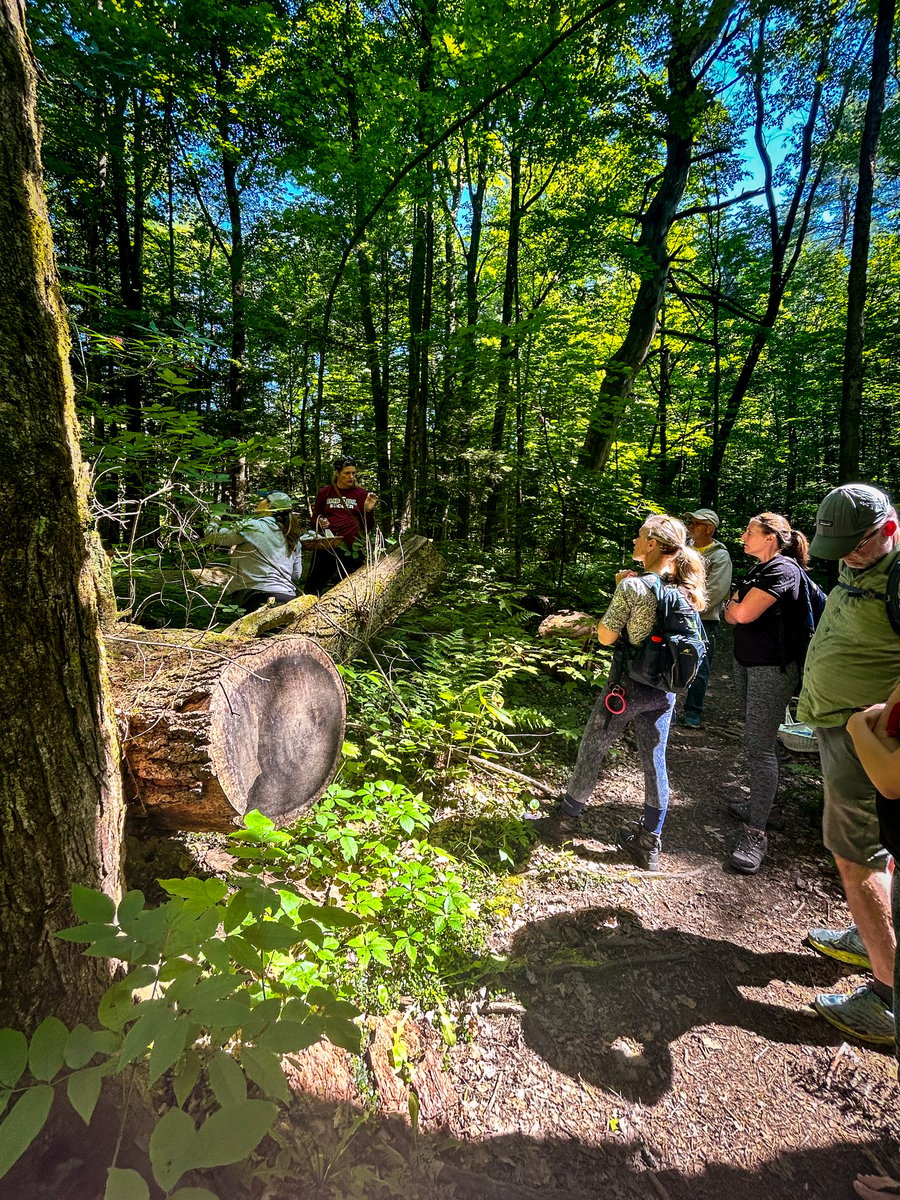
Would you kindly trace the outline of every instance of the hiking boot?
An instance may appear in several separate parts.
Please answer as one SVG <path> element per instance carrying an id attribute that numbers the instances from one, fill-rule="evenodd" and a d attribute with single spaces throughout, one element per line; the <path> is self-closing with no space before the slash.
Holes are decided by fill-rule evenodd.
<path id="1" fill-rule="evenodd" d="M 639 822 L 632 827 L 626 827 L 619 830 L 616 836 L 616 845 L 628 854 L 632 861 L 642 869 L 656 872 L 659 868 L 659 857 L 661 849 L 661 840 L 660 836 L 643 828 Z"/>
<path id="2" fill-rule="evenodd" d="M 728 863 L 732 868 L 740 873 L 750 875 L 758 872 L 766 856 L 768 844 L 765 832 L 753 829 L 747 825 L 739 836 L 728 859 Z"/>
<path id="3" fill-rule="evenodd" d="M 750 801 L 733 801 L 727 805 L 727 811 L 729 815 L 741 821 L 745 824 L 749 824 L 750 810 Z M 766 821 L 766 828 L 778 831 L 783 830 L 785 826 L 785 818 L 783 813 L 771 810 Z"/>
<path id="4" fill-rule="evenodd" d="M 570 844 L 578 832 L 580 821 L 580 816 L 575 816 L 564 812 L 558 804 L 550 813 L 525 814 L 525 818 L 530 824 L 541 841 L 561 847 Z"/>
<path id="5" fill-rule="evenodd" d="M 817 995 L 813 1003 L 815 1010 L 828 1021 L 844 1033 L 869 1044 L 883 1046 L 893 1046 L 895 1042 L 895 1025 L 893 1013 L 882 999 L 868 986 L 863 985 L 849 994 L 826 993 Z"/>
<path id="6" fill-rule="evenodd" d="M 872 970 L 868 953 L 855 925 L 843 930 L 819 929 L 810 929 L 805 940 L 806 944 L 821 954 L 847 964 L 867 970 Z"/>
<path id="7" fill-rule="evenodd" d="M 681 723 L 683 727 L 694 729 L 700 729 L 702 726 L 701 716 L 698 714 L 684 712 L 682 715 Z"/>

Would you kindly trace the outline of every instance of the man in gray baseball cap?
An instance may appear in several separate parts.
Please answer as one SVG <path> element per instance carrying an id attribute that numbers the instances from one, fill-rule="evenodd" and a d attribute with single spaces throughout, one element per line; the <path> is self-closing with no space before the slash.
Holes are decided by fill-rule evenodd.
<path id="1" fill-rule="evenodd" d="M 692 684 L 686 693 L 681 720 L 684 727 L 698 729 L 702 726 L 703 710 L 722 612 L 731 590 L 732 574 L 732 562 L 726 546 L 714 538 L 720 523 L 718 514 L 710 508 L 698 508 L 682 515 L 688 529 L 693 546 L 701 556 L 706 574 L 707 607 L 700 615 L 708 640 L 707 652 Z"/>
<path id="2" fill-rule="evenodd" d="M 822 954 L 873 972 L 873 981 L 849 994 L 827 993 L 815 997 L 814 1008 L 845 1033 L 872 1044 L 894 1045 L 893 988 L 895 939 L 891 923 L 889 856 L 881 843 L 875 792 L 858 758 L 845 724 L 854 712 L 885 701 L 900 680 L 900 638 L 891 626 L 885 601 L 890 570 L 900 552 L 897 515 L 886 493 L 870 484 L 850 483 L 831 490 L 818 507 L 812 554 L 841 563 L 838 584 L 831 592 L 807 655 L 797 718 L 816 728 L 821 760 L 824 792 L 823 839 L 837 865 L 854 924 L 848 930 L 810 929 L 807 942 Z"/>

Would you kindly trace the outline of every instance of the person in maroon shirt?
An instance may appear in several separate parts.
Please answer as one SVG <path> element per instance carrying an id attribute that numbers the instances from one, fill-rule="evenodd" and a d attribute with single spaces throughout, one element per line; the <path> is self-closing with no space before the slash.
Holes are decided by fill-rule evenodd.
<path id="1" fill-rule="evenodd" d="M 317 533 L 331 532 L 335 543 L 334 547 L 314 551 L 305 587 L 306 593 L 320 594 L 332 586 L 337 575 L 343 578 L 362 566 L 365 560 L 365 536 L 376 527 L 373 513 L 378 496 L 357 485 L 357 469 L 355 459 L 345 455 L 335 460 L 333 482 L 318 490 L 312 513 L 312 528 Z"/>

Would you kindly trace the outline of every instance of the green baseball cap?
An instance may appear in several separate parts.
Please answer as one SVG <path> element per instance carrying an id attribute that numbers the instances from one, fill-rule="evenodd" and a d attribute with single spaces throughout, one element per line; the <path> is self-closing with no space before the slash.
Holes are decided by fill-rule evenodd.
<path id="1" fill-rule="evenodd" d="M 870 485 L 856 483 L 839 486 L 827 494 L 818 507 L 816 518 L 816 531 L 810 547 L 812 555 L 829 560 L 840 559 L 850 554 L 870 529 L 887 519 L 892 510 L 890 498 L 885 492 Z"/>

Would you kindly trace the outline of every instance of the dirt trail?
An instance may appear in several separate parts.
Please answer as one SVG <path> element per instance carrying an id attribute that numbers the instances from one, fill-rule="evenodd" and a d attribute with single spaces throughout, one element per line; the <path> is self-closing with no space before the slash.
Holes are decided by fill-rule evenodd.
<path id="1" fill-rule="evenodd" d="M 770 835 L 769 858 L 758 877 L 734 876 L 722 864 L 738 827 L 724 809 L 744 788 L 735 697 L 728 676 L 730 654 L 725 646 L 717 657 L 703 731 L 673 730 L 669 762 L 673 789 L 660 876 L 651 878 L 629 868 L 612 846 L 615 829 L 638 814 L 644 783 L 629 746 L 605 770 L 571 857 L 537 846 L 491 948 L 513 959 L 491 1001 L 473 1008 L 472 1041 L 453 1050 L 452 1070 L 458 1101 L 450 1126 L 458 1146 L 443 1149 L 442 1158 L 467 1173 L 456 1194 L 486 1197 L 660 1197 L 664 1200 L 739 1200 L 849 1197 L 856 1172 L 900 1174 L 896 1073 L 892 1056 L 848 1044 L 809 1008 L 816 990 L 847 989 L 861 980 L 800 944 L 807 927 L 849 923 L 833 864 L 821 846 L 816 802 L 821 786 L 812 756 L 787 755 L 781 791 L 787 828 Z"/>

